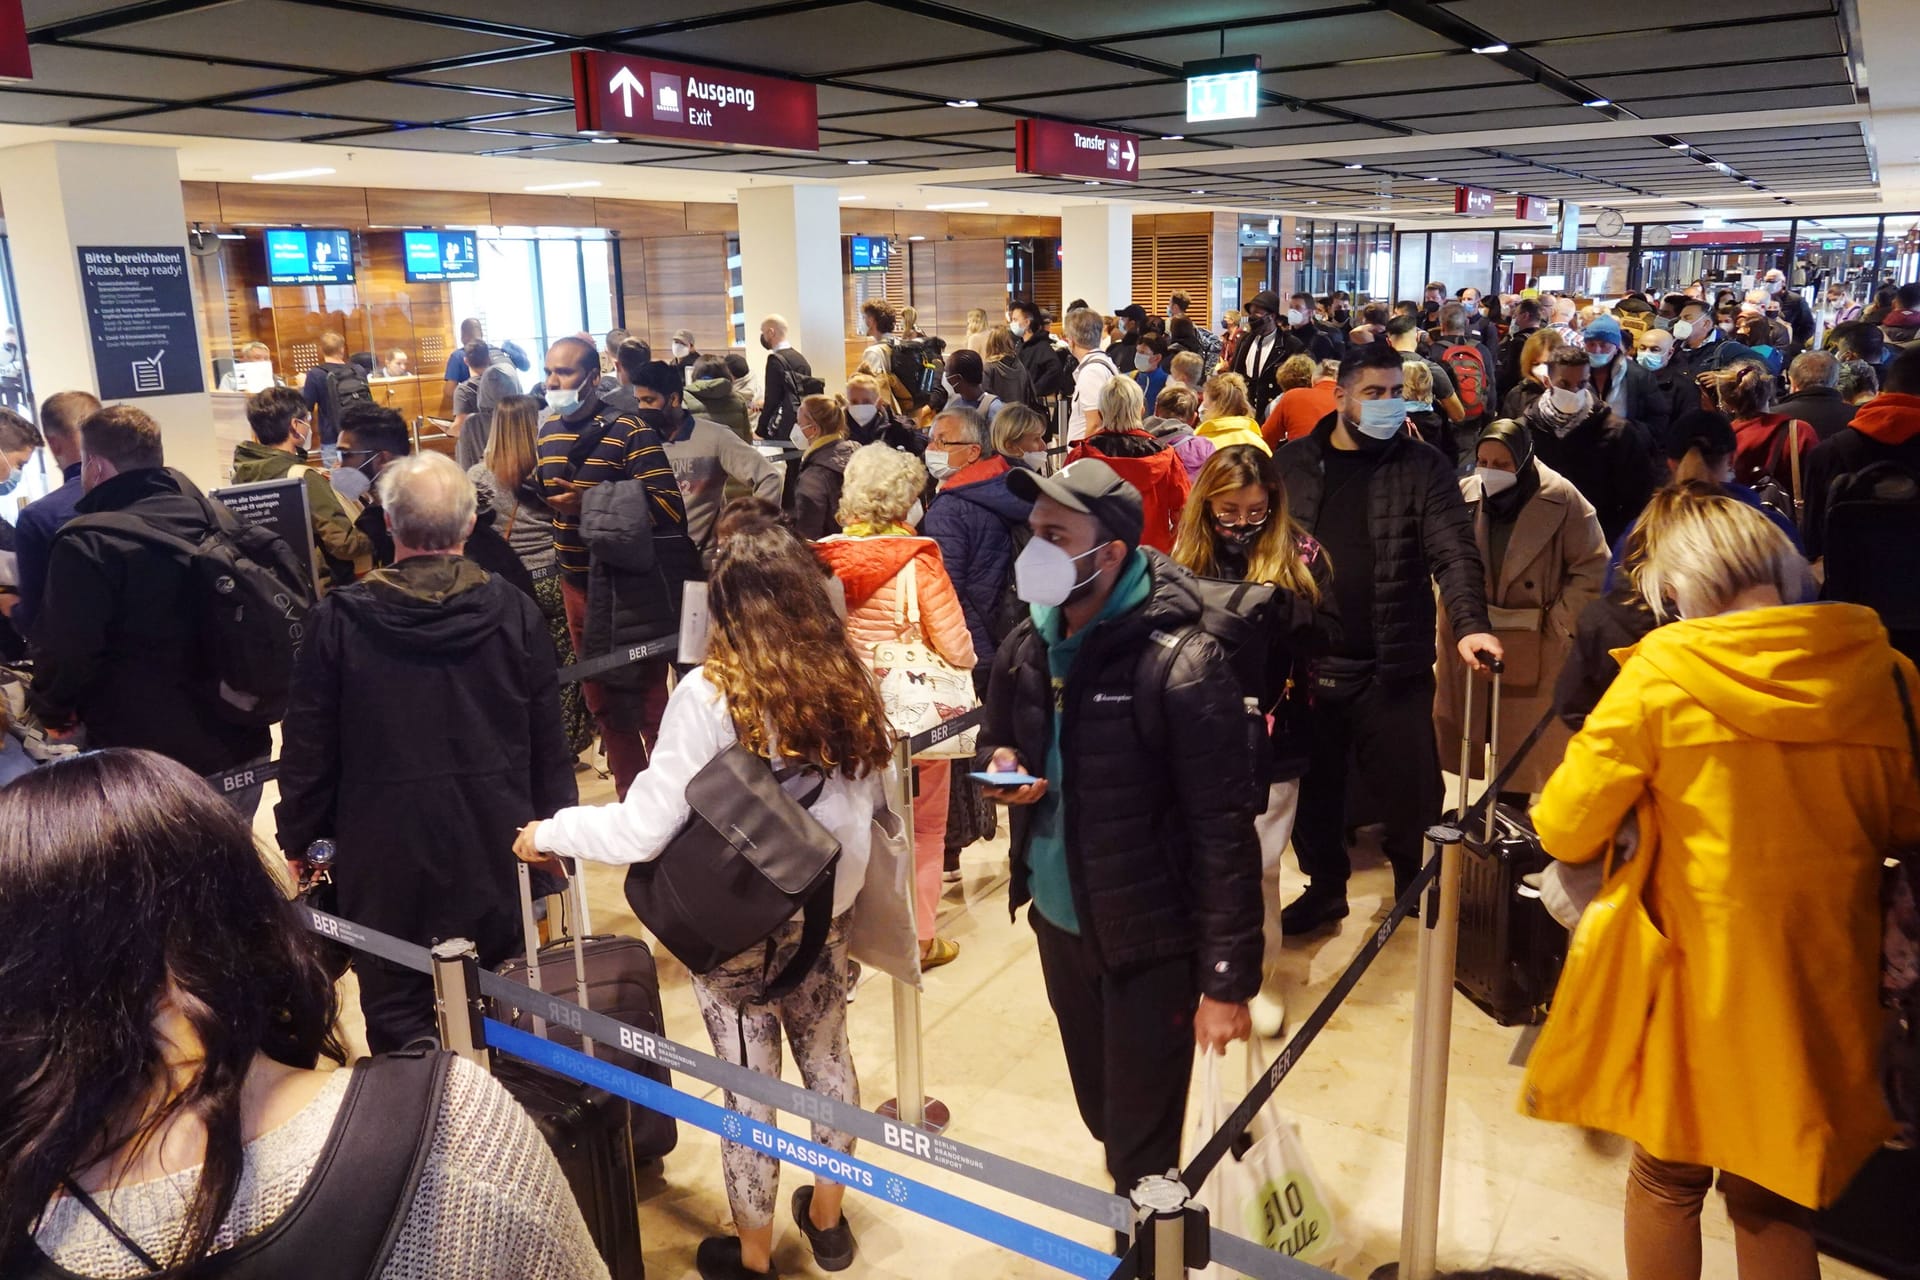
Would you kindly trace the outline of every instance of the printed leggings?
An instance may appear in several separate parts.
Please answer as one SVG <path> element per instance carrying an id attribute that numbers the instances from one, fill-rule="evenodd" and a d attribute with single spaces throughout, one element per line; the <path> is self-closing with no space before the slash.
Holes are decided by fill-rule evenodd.
<path id="1" fill-rule="evenodd" d="M 847 1029 L 847 936 L 851 912 L 834 919 L 824 948 L 804 980 L 788 995 L 770 1004 L 764 994 L 765 983 L 778 974 L 798 946 L 802 922 L 796 917 L 774 934 L 774 958 L 768 964 L 765 947 L 757 946 L 703 975 L 693 975 L 692 984 L 717 1056 L 778 1079 L 782 1068 L 781 1029 L 791 1045 L 806 1088 L 858 1108 L 860 1102 L 858 1080 L 850 1052 Z M 767 1226 L 773 1221 L 778 1189 L 778 1160 L 744 1144 L 722 1142 L 723 1169 L 735 1226 L 743 1231 Z M 723 1105 L 770 1126 L 776 1124 L 774 1107 L 723 1091 Z M 812 1134 L 815 1143 L 846 1155 L 854 1151 L 854 1137 L 815 1123 Z"/>

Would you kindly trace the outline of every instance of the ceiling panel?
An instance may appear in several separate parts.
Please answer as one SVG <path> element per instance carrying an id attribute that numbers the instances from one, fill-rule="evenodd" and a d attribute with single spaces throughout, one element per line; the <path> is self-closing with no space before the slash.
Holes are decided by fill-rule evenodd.
<path id="1" fill-rule="evenodd" d="M 583 35 L 761 7 L 768 0 L 647 0 L 644 6 L 613 6 L 602 0 L 544 0 L 533 6 L 518 0 L 411 0 L 407 8 L 556 33 Z"/>
<path id="2" fill-rule="evenodd" d="M 1459 86 L 1521 81 L 1524 77 L 1492 60 L 1461 52 L 1388 59 L 1357 64 L 1265 73 L 1262 78 L 1264 86 L 1275 91 L 1311 100 L 1374 90 L 1448 89 Z"/>
<path id="3" fill-rule="evenodd" d="M 1793 88 L 1757 86 L 1753 92 L 1694 97 L 1669 97 L 1645 101 L 1623 99 L 1622 104 L 1644 115 L 1685 115 L 1749 111 L 1790 110 L 1832 105 L 1850 105 L 1855 101 L 1851 84 L 1825 87 Z"/>
<path id="4" fill-rule="evenodd" d="M 23 11 L 26 26 L 30 32 L 38 28 L 98 14 L 125 7 L 127 0 L 24 0 Z"/>
<path id="5" fill-rule="evenodd" d="M 1170 24 L 1173 17 L 1163 0 L 1105 0 L 1101 3 L 1036 5 L 1029 0 L 967 0 L 967 10 L 992 18 L 1015 23 L 1063 37 L 1083 39 L 1148 35 Z M 1180 15 L 1180 20 L 1227 22 L 1326 7 L 1327 0 L 1208 0 L 1203 17 Z"/>
<path id="6" fill-rule="evenodd" d="M 0 88 L 0 122 L 20 124 L 56 125 L 91 116 L 144 107 L 142 103 L 63 95 L 5 91 Z"/>
<path id="7" fill-rule="evenodd" d="M 963 60 L 936 66 L 860 75 L 853 78 L 859 84 L 979 100 L 1029 94 L 1042 87 L 1053 92 L 1152 78 L 1149 74 L 1116 62 L 1053 50 Z"/>
<path id="8" fill-rule="evenodd" d="M 830 85 L 822 85 L 817 88 L 819 114 L 824 118 L 831 115 L 865 113 L 879 110 L 916 107 L 924 104 L 913 99 L 891 94 L 842 88 Z"/>
<path id="9" fill-rule="evenodd" d="M 280 50 L 297 62 L 302 54 L 323 59 L 325 65 L 358 72 L 524 46 L 519 39 L 358 13 L 349 22 L 330 9 L 280 0 L 237 0 L 231 3 L 118 26 L 91 37 L 98 42 L 136 50 L 153 49 L 212 55 L 244 61 Z M 271 33 L 271 44 L 263 42 L 263 33 Z"/>
<path id="10" fill-rule="evenodd" d="M 551 140 L 531 138 L 513 134 L 440 128 L 421 128 L 361 135 L 352 139 L 354 145 L 413 150 L 480 153 L 541 144 Z"/>
<path id="11" fill-rule="evenodd" d="M 573 93 L 570 56 L 563 54 L 542 54 L 534 56 L 514 58 L 467 67 L 421 73 L 413 78 L 427 81 L 565 98 L 572 101 Z"/>
<path id="12" fill-rule="evenodd" d="M 1678 74 L 1666 72 L 1587 76 L 1582 83 L 1615 100 L 1680 94 L 1695 95 L 1752 89 L 1755 85 L 1753 67 L 1738 64 L 1700 67 Z M 1837 57 L 1809 58 L 1784 64 L 1768 76 L 1768 83 L 1802 85 L 1851 83 L 1846 58 Z"/>
<path id="13" fill-rule="evenodd" d="M 194 59 L 151 56 L 41 44 L 31 49 L 34 88 L 82 93 L 108 92 L 130 96 L 150 95 L 156 99 L 172 101 L 283 86 L 314 79 L 308 74 L 210 63 Z"/>
<path id="14" fill-rule="evenodd" d="M 345 126 L 340 121 L 212 108 L 190 108 L 160 112 L 107 123 L 102 128 L 158 133 L 178 133 L 200 136 L 231 137 L 287 141 L 339 130 Z"/>
<path id="15" fill-rule="evenodd" d="M 1478 26 L 1502 40 L 1514 43 L 1625 31 L 1662 28 L 1720 14 L 1713 7 L 1691 10 L 1675 6 L 1670 0 L 1609 0 L 1605 5 L 1543 5 L 1534 0 L 1440 0 L 1454 15 Z M 1827 0 L 1738 0 L 1738 16 L 1744 21 L 1754 21 L 1782 14 L 1799 14 L 1831 7 Z"/>
<path id="16" fill-rule="evenodd" d="M 430 125 L 474 116 L 551 106 L 521 98 L 472 93 L 452 88 L 437 88 L 373 81 L 361 82 L 248 98 L 245 106 L 279 110 L 310 112 Z"/>
<path id="17" fill-rule="evenodd" d="M 1837 20 L 1827 17 L 1792 21 L 1753 23 L 1712 37 L 1711 45 L 1697 37 L 1666 34 L 1643 34 L 1536 46 L 1526 52 L 1565 75 L 1577 77 L 1695 65 L 1709 61 L 1750 62 L 1793 60 L 1841 53 Z"/>
<path id="18" fill-rule="evenodd" d="M 636 50 L 662 55 L 735 61 L 745 55 L 769 71 L 801 75 L 817 75 L 1020 47 L 1017 43 L 996 35 L 865 1 L 744 20 L 646 38 L 633 46 Z"/>
<path id="19" fill-rule="evenodd" d="M 1259 54 L 1266 70 L 1457 49 L 1455 43 L 1408 20 L 1381 11 L 1328 18 L 1313 18 L 1230 30 L 1224 35 L 1224 55 Z M 1106 43 L 1106 47 L 1170 64 L 1222 56 L 1222 36 L 1217 30 L 1190 34 Z"/>
<path id="20" fill-rule="evenodd" d="M 632 163 L 647 161 L 676 161 L 691 158 L 691 153 L 673 148 L 639 145 L 622 142 L 616 145 L 585 143 L 567 143 L 553 144 L 544 139 L 515 150 L 537 151 L 538 158 L 611 164 Z M 511 149 L 513 139 L 501 140 Z"/>
<path id="21" fill-rule="evenodd" d="M 870 161 L 897 160 L 913 157 L 960 153 L 967 149 L 931 143 L 918 139 L 901 138 L 876 141 L 864 141 L 821 148 L 821 154 L 824 158 L 843 162 L 850 159 L 865 159 Z M 984 157 L 983 162 L 992 162 L 990 157 Z"/>
<path id="22" fill-rule="evenodd" d="M 1130 117 L 1139 117 L 1178 112 L 1183 120 L 1186 107 L 1185 81 L 1170 81 L 1163 84 L 1069 94 L 1042 94 L 1023 99 L 1018 105 L 1018 109 L 1096 122 L 1111 122 Z"/>
<path id="23" fill-rule="evenodd" d="M 834 118 L 832 123 L 836 128 L 896 137 L 917 137 L 950 133 L 987 122 L 986 127 L 1010 124 L 1006 116 L 983 109 L 965 109 L 941 107 L 924 107 L 918 109 Z"/>
<path id="24" fill-rule="evenodd" d="M 1524 82 L 1473 88 L 1450 88 L 1434 91 L 1397 93 L 1378 96 L 1337 97 L 1322 100 L 1341 109 L 1371 116 L 1415 123 L 1423 117 L 1458 114 L 1463 112 L 1567 105 L 1567 98 L 1546 86 Z M 1357 80 L 1371 82 L 1371 77 L 1352 77 Z"/>

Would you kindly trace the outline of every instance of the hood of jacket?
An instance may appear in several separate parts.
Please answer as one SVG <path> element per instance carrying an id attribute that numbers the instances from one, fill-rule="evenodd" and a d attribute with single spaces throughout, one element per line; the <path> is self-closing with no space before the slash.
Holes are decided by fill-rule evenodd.
<path id="1" fill-rule="evenodd" d="M 1900 445 L 1920 434 L 1920 396 L 1897 393 L 1883 392 L 1857 408 L 1850 425 L 1856 430 L 1883 445 Z"/>
<path id="2" fill-rule="evenodd" d="M 1185 421 L 1180 419 L 1152 416 L 1143 421 L 1143 429 L 1157 439 L 1172 444 L 1191 438 L 1196 434 L 1193 427 Z"/>
<path id="3" fill-rule="evenodd" d="M 250 483 L 283 477 L 296 465 L 304 461 L 302 457 L 250 439 L 237 445 L 234 452 L 233 480 L 237 483 Z"/>
<path id="4" fill-rule="evenodd" d="M 210 525 L 198 490 L 183 475 L 166 468 L 144 468 L 123 472 L 110 478 L 83 495 L 76 505 L 78 515 L 129 510 L 137 506 L 137 514 L 166 532 L 188 540 L 197 540 Z"/>
<path id="5" fill-rule="evenodd" d="M 973 486 L 1006 475 L 1011 469 L 1009 461 L 1002 455 L 995 453 L 986 455 L 949 476 L 938 485 L 941 492 L 951 492 L 964 487 Z"/>
<path id="6" fill-rule="evenodd" d="M 1144 630 L 1165 630 L 1197 622 L 1202 615 L 1203 604 L 1194 575 L 1162 552 L 1150 547 L 1141 547 L 1138 552 L 1146 557 L 1151 582 L 1150 595 L 1141 607 L 1106 624 L 1115 627 L 1140 628 Z"/>
<path id="7" fill-rule="evenodd" d="M 916 556 L 930 551 L 937 561 L 940 553 L 937 542 L 925 537 L 884 536 L 860 538 L 837 536 L 815 543 L 815 550 L 821 560 L 843 584 L 849 611 L 857 609 L 894 578 Z"/>
<path id="8" fill-rule="evenodd" d="M 1877 614 L 1870 608 L 1844 603 L 1816 603 L 1755 609 L 1676 622 L 1653 631 L 1631 652 L 1676 682 L 1708 712 L 1741 734 L 1772 742 L 1843 742 L 1906 749 L 1905 730 L 1899 719 L 1886 714 L 1894 693 L 1892 685 L 1893 653 Z"/>
<path id="9" fill-rule="evenodd" d="M 492 579 L 480 566 L 460 554 L 415 555 L 371 574 L 354 585 L 333 592 L 328 599 L 353 618 L 358 630 L 389 651 L 408 653 L 429 652 L 452 659 L 466 656 L 495 631 L 501 617 Z"/>
<path id="10" fill-rule="evenodd" d="M 730 402 L 736 394 L 732 378 L 721 377 L 695 380 L 686 383 L 686 390 L 688 394 L 706 404 Z"/>
<path id="11" fill-rule="evenodd" d="M 1011 493 L 1008 479 L 1011 469 L 1003 467 L 1000 471 L 981 480 L 955 486 L 942 490 L 942 495 L 970 502 L 991 512 L 1005 523 L 1024 525 L 1031 513 L 1032 504 L 1019 498 Z M 962 476 L 974 469 L 969 467 Z"/>
<path id="12" fill-rule="evenodd" d="M 860 447 L 858 443 L 847 437 L 841 436 L 823 441 L 815 441 L 802 456 L 801 465 L 805 467 L 821 466 L 843 474 L 853 454 Z"/>

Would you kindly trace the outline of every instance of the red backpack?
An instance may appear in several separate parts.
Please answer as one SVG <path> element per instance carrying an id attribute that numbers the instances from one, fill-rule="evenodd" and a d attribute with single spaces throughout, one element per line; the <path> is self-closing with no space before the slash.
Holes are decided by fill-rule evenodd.
<path id="1" fill-rule="evenodd" d="M 1489 410 L 1489 393 L 1490 379 L 1484 356 L 1476 346 L 1464 344 L 1446 346 L 1439 354 L 1440 361 L 1450 374 L 1457 394 L 1465 410 L 1465 422 L 1482 418 Z"/>

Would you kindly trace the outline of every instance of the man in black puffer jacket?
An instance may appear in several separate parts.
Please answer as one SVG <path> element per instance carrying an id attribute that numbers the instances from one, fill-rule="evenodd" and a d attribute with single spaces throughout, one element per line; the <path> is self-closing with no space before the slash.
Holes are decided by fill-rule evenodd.
<path id="1" fill-rule="evenodd" d="M 1015 497 L 1033 502 L 1031 541 L 1014 566 L 1017 589 L 1032 610 L 996 654 L 981 755 L 995 771 L 1022 770 L 1043 780 L 988 793 L 1012 805 L 1012 909 L 1029 902 L 1048 995 L 1060 1026 L 1076 1100 L 1089 1130 L 1104 1146 L 1117 1193 L 1176 1164 L 1195 1042 L 1218 1047 L 1251 1034 L 1247 1004 L 1261 982 L 1260 854 L 1253 821 L 1266 780 L 1255 783 L 1239 687 L 1218 644 L 1197 626 L 1202 605 L 1187 572 L 1157 552 L 1141 549 L 1142 497 L 1104 462 L 1089 457 L 1048 478 L 1019 469 L 1008 480 Z"/>
<path id="2" fill-rule="evenodd" d="M 1303 780 L 1293 841 L 1310 886 L 1281 916 L 1285 934 L 1306 932 L 1345 917 L 1350 866 L 1344 834 L 1362 822 L 1385 822 L 1384 849 L 1393 867 L 1397 899 L 1420 870 L 1423 831 L 1441 813 L 1442 787 L 1432 718 L 1437 614 L 1434 596 L 1436 582 L 1464 660 L 1478 668 L 1477 651 L 1503 655 L 1487 616 L 1483 568 L 1468 511 L 1446 458 L 1407 432 L 1400 355 L 1384 342 L 1351 348 L 1340 369 L 1335 412 L 1277 454 L 1293 515 L 1327 551 L 1344 637 L 1316 669 L 1313 694 L 1315 738 L 1308 773 Z M 1350 770 L 1364 775 L 1352 814 L 1348 808 Z"/>

